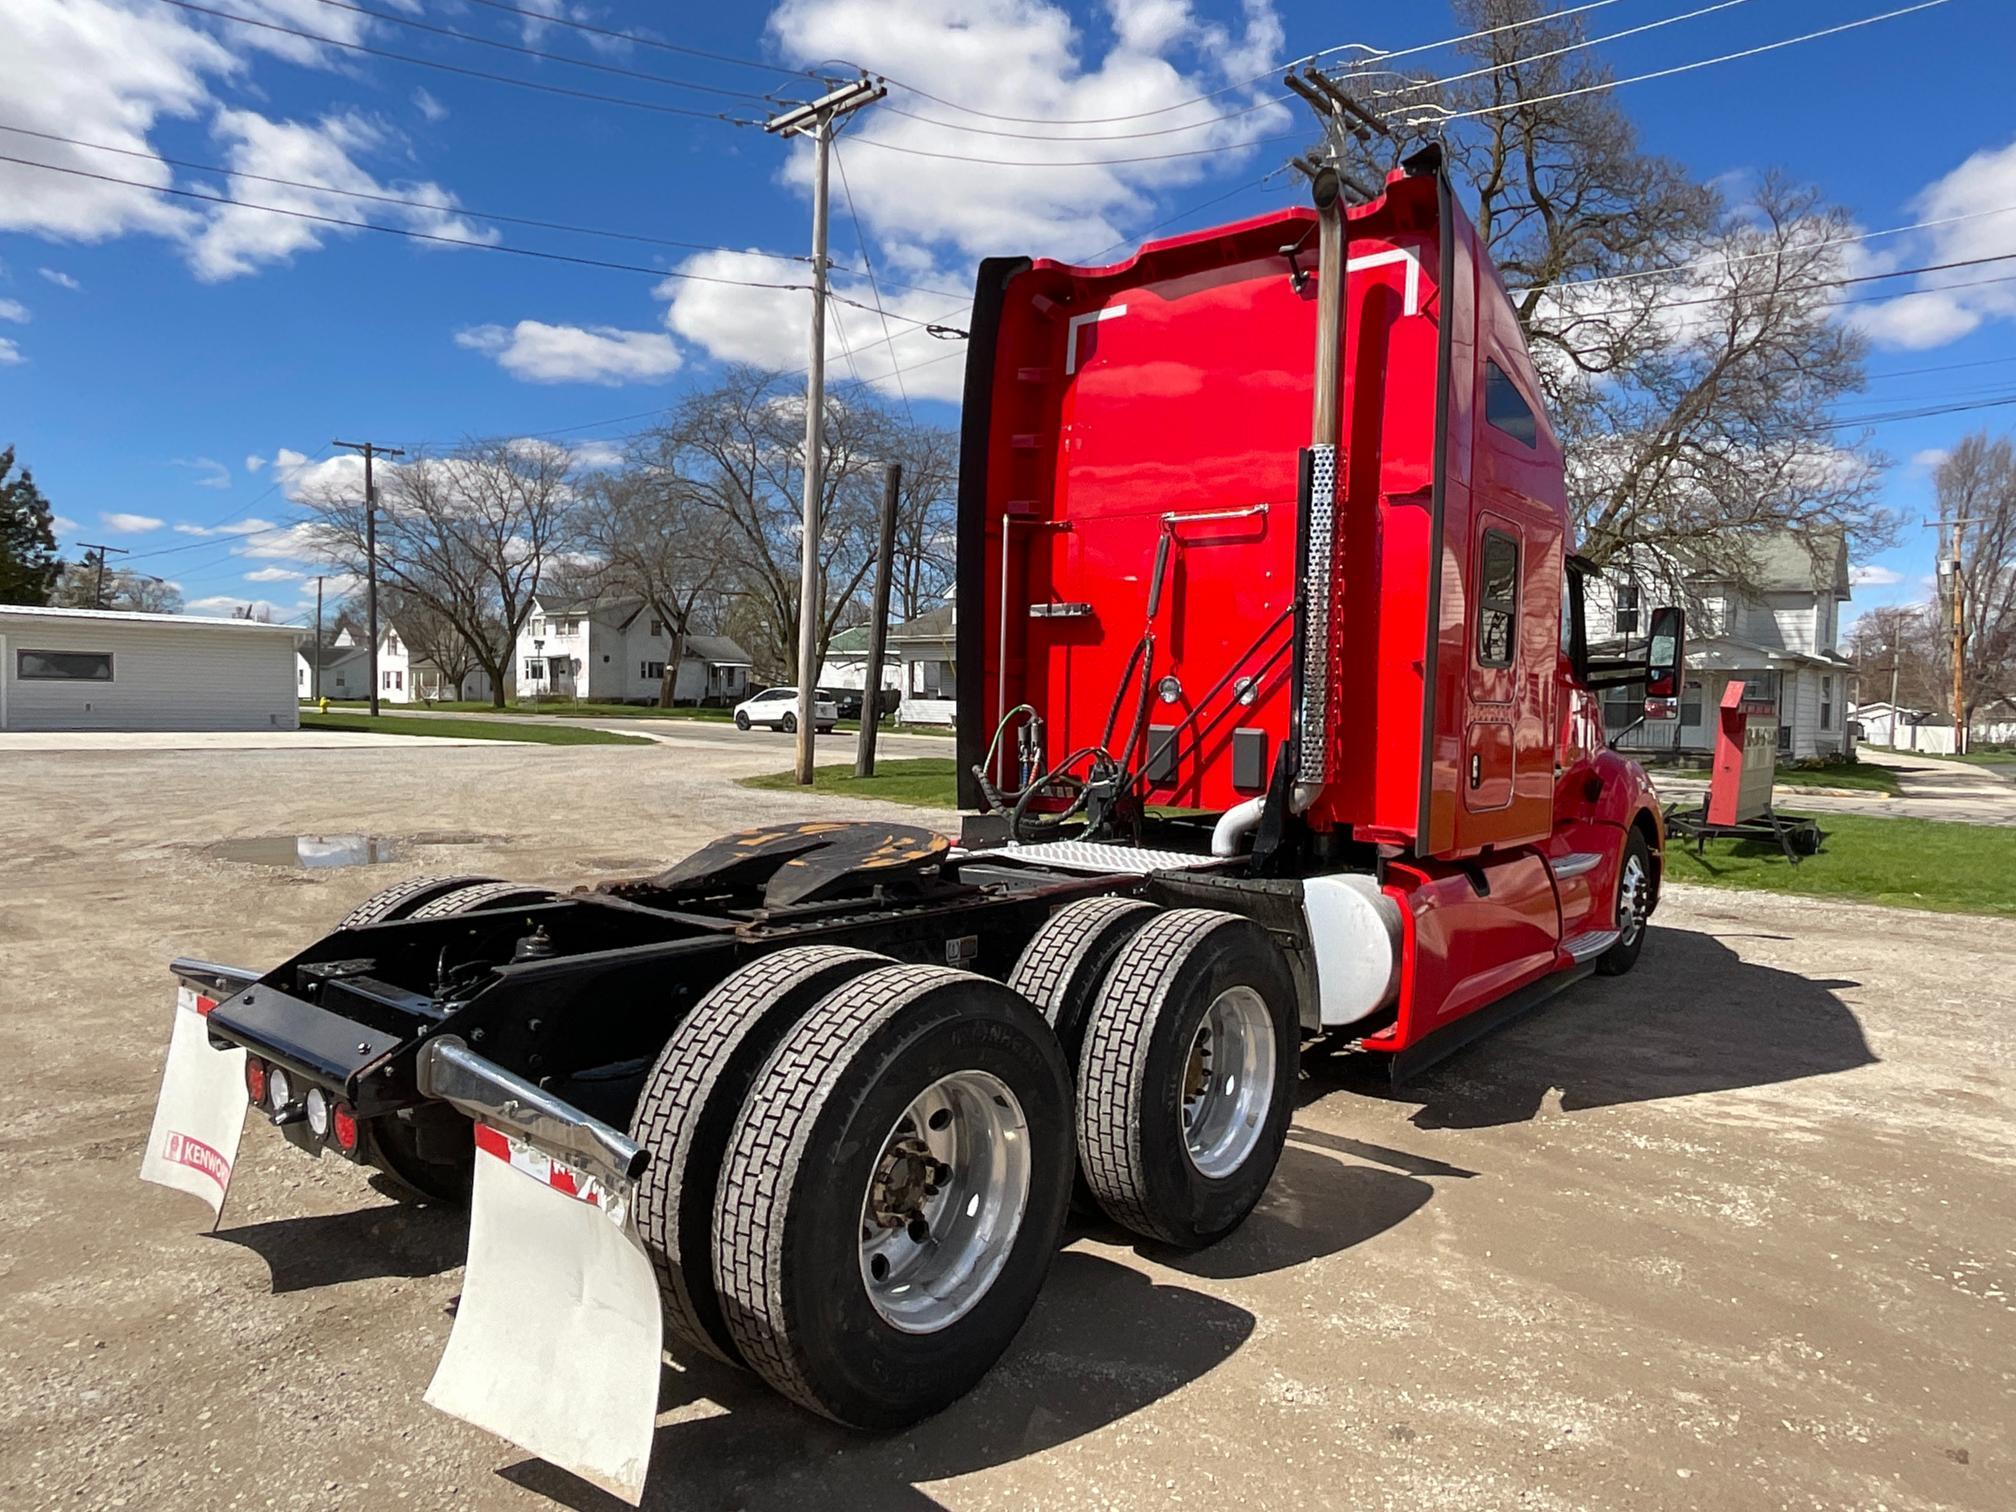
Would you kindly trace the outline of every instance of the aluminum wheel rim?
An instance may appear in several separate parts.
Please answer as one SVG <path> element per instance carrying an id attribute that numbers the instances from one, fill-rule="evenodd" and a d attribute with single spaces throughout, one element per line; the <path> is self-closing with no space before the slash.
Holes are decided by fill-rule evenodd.
<path id="1" fill-rule="evenodd" d="M 1648 890 L 1648 877 L 1640 857 L 1635 852 L 1627 858 L 1620 884 L 1618 924 L 1623 941 L 1628 944 L 1634 941 L 1643 928 Z"/>
<path id="2" fill-rule="evenodd" d="M 1197 1030 L 1186 1061 L 1180 1117 L 1185 1150 L 1193 1166 L 1207 1178 L 1222 1178 L 1237 1170 L 1256 1148 L 1271 1104 L 1276 1070 L 1276 1052 L 1272 1017 L 1259 993 L 1245 985 L 1224 990 L 1211 1004 Z"/>
<path id="3" fill-rule="evenodd" d="M 892 1326 L 907 1333 L 935 1333 L 963 1317 L 991 1289 L 1012 1252 L 1027 1204 L 1032 1174 L 1026 1117 L 1006 1083 L 984 1071 L 963 1070 L 939 1079 L 916 1098 L 892 1127 L 870 1176 L 861 1212 L 859 1254 L 861 1277 L 875 1311 Z"/>

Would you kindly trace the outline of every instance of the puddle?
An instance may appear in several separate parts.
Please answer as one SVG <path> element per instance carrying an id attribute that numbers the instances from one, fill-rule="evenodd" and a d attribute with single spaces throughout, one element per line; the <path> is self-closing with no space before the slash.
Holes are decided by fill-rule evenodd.
<path id="1" fill-rule="evenodd" d="M 320 869 L 384 863 L 395 859 L 398 851 L 391 841 L 372 836 L 351 834 L 255 837 L 221 842 L 211 848 L 213 853 L 229 861 L 277 867 Z"/>

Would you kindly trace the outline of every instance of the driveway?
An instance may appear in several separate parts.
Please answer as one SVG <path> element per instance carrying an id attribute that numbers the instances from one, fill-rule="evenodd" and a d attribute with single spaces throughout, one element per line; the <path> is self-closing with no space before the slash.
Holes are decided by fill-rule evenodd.
<path id="1" fill-rule="evenodd" d="M 1034 1507 L 1321 1509 L 2007 1508 L 2016 1443 L 2016 923 L 1672 887 L 1634 975 L 1590 981 L 1395 1093 L 1364 1059 L 1314 1053 L 1280 1173 L 1251 1221 L 1221 1245 L 1187 1256 L 1080 1223 L 1011 1352 L 968 1399 L 905 1434 L 861 1437 L 807 1416 L 737 1373 L 693 1360 L 667 1367 L 650 1507 L 676 1512 L 821 1506 L 995 1512 Z M 9 753 L 0 765 L 7 862 L 0 891 L 0 1181 L 9 1205 L 0 1232 L 0 1507 L 564 1508 L 615 1512 L 608 1497 L 421 1403 L 452 1318 L 466 1236 L 457 1214 L 393 1205 L 352 1165 L 307 1159 L 255 1119 L 220 1229 L 197 1203 L 136 1181 L 168 1027 L 174 952 L 265 966 L 299 947 L 377 887 L 418 872 L 469 871 L 571 884 L 654 869 L 728 828 L 867 807 L 732 784 L 786 748 L 698 736 L 687 750 L 405 743 L 398 749 Z M 392 863 L 334 871 L 283 870 L 222 859 L 216 841 L 296 831 L 379 833 L 399 848 Z M 874 816 L 943 824 L 950 816 L 874 806 Z"/>
<path id="2" fill-rule="evenodd" d="M 1821 795 L 1788 791 L 1781 785 L 1775 802 L 1782 813 L 1843 813 L 1876 817 L 1911 818 L 1999 826 L 2016 826 L 2016 782 L 1990 768 L 1904 753 L 1875 750 L 1865 745 L 1858 748 L 1858 757 L 1864 763 L 1894 770 L 1901 790 L 1895 798 L 1878 793 Z M 1666 800 L 1692 803 L 1704 799 L 1708 785 L 1700 779 L 1655 776 L 1655 785 Z"/>

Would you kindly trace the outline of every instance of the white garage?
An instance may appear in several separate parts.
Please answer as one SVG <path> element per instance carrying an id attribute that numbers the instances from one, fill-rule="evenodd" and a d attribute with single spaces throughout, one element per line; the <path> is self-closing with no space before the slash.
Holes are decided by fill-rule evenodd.
<path id="1" fill-rule="evenodd" d="M 302 630 L 250 621 L 135 612 L 80 610 L 0 605 L 0 731 L 114 730 L 290 730 L 299 728 L 295 683 L 295 647 Z"/>

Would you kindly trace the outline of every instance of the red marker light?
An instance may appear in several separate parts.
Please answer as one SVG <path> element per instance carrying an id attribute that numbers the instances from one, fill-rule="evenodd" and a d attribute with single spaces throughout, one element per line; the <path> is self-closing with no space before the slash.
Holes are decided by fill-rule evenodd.
<path id="1" fill-rule="evenodd" d="M 336 1100 L 331 1107 L 330 1138 L 340 1151 L 346 1155 L 355 1155 L 360 1141 L 360 1127 L 354 1111 L 348 1104 Z"/>
<path id="2" fill-rule="evenodd" d="M 207 1016 L 212 1013 L 218 1004 L 216 999 L 199 993 L 195 998 L 196 1009 L 200 1016 Z"/>
<path id="3" fill-rule="evenodd" d="M 248 1055 L 244 1067 L 245 1086 L 249 1100 L 254 1104 L 264 1104 L 267 1092 L 268 1065 L 258 1057 Z"/>

